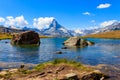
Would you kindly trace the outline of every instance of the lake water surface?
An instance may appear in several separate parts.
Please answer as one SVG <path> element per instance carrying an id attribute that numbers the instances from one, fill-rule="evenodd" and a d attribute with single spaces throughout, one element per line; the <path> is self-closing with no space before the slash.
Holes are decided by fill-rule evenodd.
<path id="1" fill-rule="evenodd" d="M 82 48 L 76 48 L 64 49 L 60 49 L 63 47 L 62 43 L 68 38 L 44 38 L 46 39 L 41 39 L 41 43 L 39 47 L 27 46 L 13 46 L 10 44 L 10 40 L 1 40 L 0 43 L 0 62 L 18 62 L 31 63 L 36 64 L 52 60 L 58 58 L 65 58 L 78 61 L 84 64 L 95 65 L 100 64 L 104 64 L 119 65 L 120 63 L 120 40 L 118 39 L 96 39 L 90 38 L 86 39 L 95 42 L 95 45 Z M 62 54 L 55 54 L 56 51 L 61 51 L 64 53 Z M 6 43 L 7 42 L 9 43 Z"/>

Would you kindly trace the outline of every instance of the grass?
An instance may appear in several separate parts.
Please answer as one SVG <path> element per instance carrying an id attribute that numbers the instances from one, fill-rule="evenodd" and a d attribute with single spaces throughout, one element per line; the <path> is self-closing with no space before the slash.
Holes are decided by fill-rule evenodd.
<path id="1" fill-rule="evenodd" d="M 7 39 L 11 39 L 12 37 L 12 35 L 8 33 L 0 33 L 0 40 Z M 51 36 L 38 36 L 41 38 L 54 38 Z"/>
<path id="2" fill-rule="evenodd" d="M 116 30 L 116 31 L 105 32 L 96 34 L 90 34 L 88 35 L 82 37 L 84 38 L 99 38 L 112 39 L 120 39 L 120 30 Z"/>
<path id="3" fill-rule="evenodd" d="M 12 35 L 8 33 L 0 33 L 0 40 L 5 39 L 11 39 L 12 37 Z"/>
<path id="4" fill-rule="evenodd" d="M 41 36 L 41 35 L 38 37 L 43 38 L 54 38 L 51 36 Z"/>
<path id="5" fill-rule="evenodd" d="M 54 65 L 65 65 L 63 64 L 67 65 L 72 66 L 76 68 L 79 68 L 83 70 L 87 70 L 87 67 L 84 66 L 80 63 L 73 60 L 69 60 L 62 58 L 64 59 L 56 59 L 52 61 L 46 62 L 38 65 L 33 69 L 37 70 L 41 70 L 45 68 L 47 66 L 52 65 L 56 66 Z"/>

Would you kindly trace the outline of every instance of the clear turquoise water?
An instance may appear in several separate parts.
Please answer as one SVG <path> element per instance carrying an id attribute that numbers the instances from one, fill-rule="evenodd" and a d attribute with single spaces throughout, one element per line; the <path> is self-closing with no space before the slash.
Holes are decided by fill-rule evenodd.
<path id="1" fill-rule="evenodd" d="M 95 65 L 100 64 L 107 64 L 116 65 L 120 64 L 120 40 L 118 39 L 95 39 L 89 38 L 88 40 L 95 42 L 95 45 L 82 48 L 76 48 L 64 49 L 60 49 L 63 47 L 62 43 L 68 38 L 44 38 L 46 39 L 41 39 L 41 45 L 39 47 L 27 46 L 13 46 L 10 44 L 10 40 L 1 40 L 0 43 L 0 62 L 18 62 L 31 63 L 36 64 L 52 60 L 58 58 L 65 58 L 78 61 L 85 64 Z M 61 51 L 64 53 L 62 54 L 55 54 L 56 51 Z M 7 42 L 9 43 L 6 43 Z"/>

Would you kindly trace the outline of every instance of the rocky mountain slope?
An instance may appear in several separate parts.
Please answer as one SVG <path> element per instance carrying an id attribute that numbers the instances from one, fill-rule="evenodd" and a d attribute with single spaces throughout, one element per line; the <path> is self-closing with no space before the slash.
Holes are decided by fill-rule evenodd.
<path id="1" fill-rule="evenodd" d="M 61 37 L 74 36 L 68 31 L 70 30 L 68 30 L 57 22 L 54 18 L 53 20 L 47 29 L 45 29 L 39 32 L 42 33 L 44 35 L 48 36 Z"/>
<path id="2" fill-rule="evenodd" d="M 2 25 L 0 25 L 0 33 L 14 33 L 23 32 L 25 30 L 21 29 L 15 29 L 10 27 L 6 27 Z"/>

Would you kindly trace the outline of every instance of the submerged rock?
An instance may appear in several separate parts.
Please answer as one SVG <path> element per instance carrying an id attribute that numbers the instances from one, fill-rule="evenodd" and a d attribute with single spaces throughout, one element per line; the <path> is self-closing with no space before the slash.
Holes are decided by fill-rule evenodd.
<path id="1" fill-rule="evenodd" d="M 56 51 L 55 54 L 62 54 L 62 52 L 60 51 Z"/>
<path id="2" fill-rule="evenodd" d="M 11 44 L 20 45 L 26 44 L 24 45 L 28 44 L 32 44 L 39 45 L 40 43 L 39 34 L 34 31 L 25 31 L 27 32 L 18 33 L 20 34 L 13 35 L 13 37 L 11 41 Z"/>
<path id="3" fill-rule="evenodd" d="M 67 49 L 67 47 L 62 47 L 62 49 Z"/>
<path id="4" fill-rule="evenodd" d="M 89 45 L 93 45 L 95 43 L 93 42 L 87 41 L 78 37 L 71 37 L 63 43 L 65 46 L 71 46 L 84 47 Z"/>
<path id="5" fill-rule="evenodd" d="M 6 41 L 5 43 L 7 44 L 9 42 Z"/>

